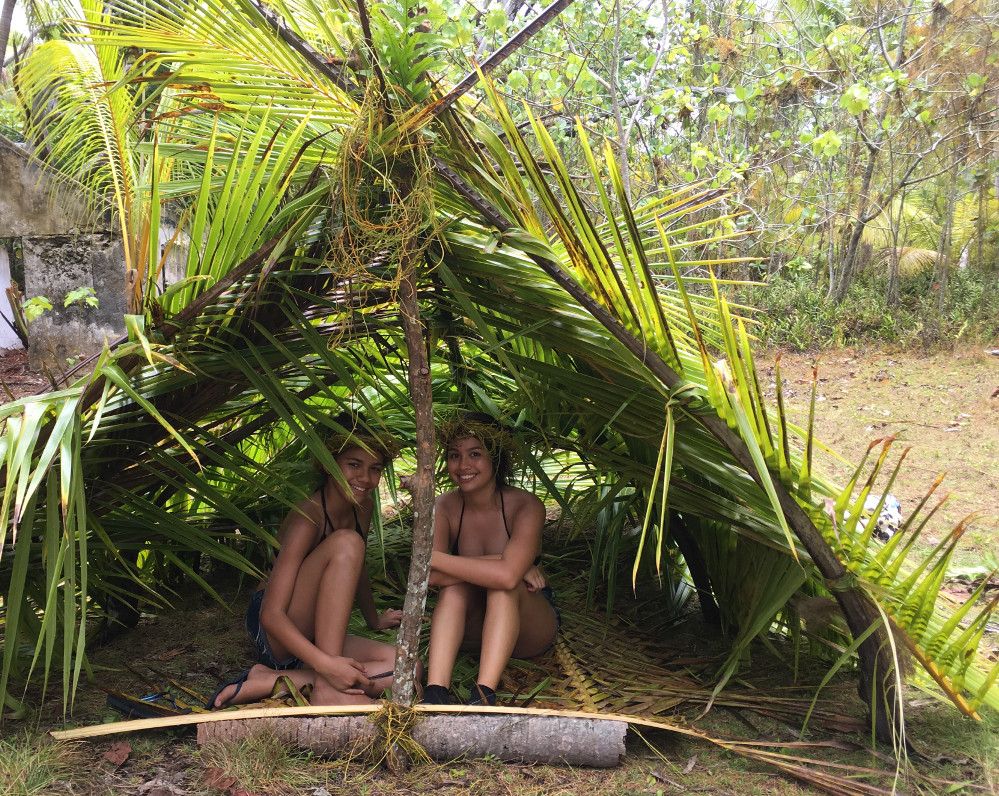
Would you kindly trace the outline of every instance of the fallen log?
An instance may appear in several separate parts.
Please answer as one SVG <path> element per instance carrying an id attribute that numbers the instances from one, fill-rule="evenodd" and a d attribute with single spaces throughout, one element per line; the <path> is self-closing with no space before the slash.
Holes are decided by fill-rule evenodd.
<path id="1" fill-rule="evenodd" d="M 700 732 L 661 720 L 615 714 L 604 716 L 578 711 L 504 707 L 431 706 L 417 705 L 412 709 L 421 717 L 413 728 L 412 737 L 433 760 L 451 760 L 460 757 L 492 756 L 500 760 L 600 767 L 616 766 L 625 752 L 625 737 L 629 724 L 660 729 L 711 740 Z M 71 741 L 123 733 L 197 725 L 199 744 L 214 740 L 227 743 L 266 727 L 293 745 L 325 754 L 348 756 L 369 746 L 380 736 L 373 719 L 381 709 L 368 706 L 328 707 L 247 708 L 140 719 L 51 731 L 53 739 Z"/>
<path id="2" fill-rule="evenodd" d="M 412 731 L 411 738 L 434 761 L 448 761 L 463 757 L 491 757 L 507 762 L 610 767 L 618 765 L 625 752 L 625 738 L 628 725 L 626 721 L 568 716 L 476 713 L 463 715 L 449 714 L 424 714 Z M 330 756 L 353 756 L 374 745 L 378 739 L 378 728 L 365 716 L 321 716 L 250 718 L 200 724 L 198 728 L 198 744 L 217 743 L 230 744 L 265 729 L 290 746 Z"/>

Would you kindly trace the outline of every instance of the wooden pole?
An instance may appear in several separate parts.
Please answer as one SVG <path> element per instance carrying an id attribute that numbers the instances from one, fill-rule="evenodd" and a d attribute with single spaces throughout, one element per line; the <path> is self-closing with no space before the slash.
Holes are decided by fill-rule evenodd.
<path id="1" fill-rule="evenodd" d="M 433 538 L 435 431 L 430 369 L 425 346 L 416 285 L 416 265 L 411 256 L 403 256 L 399 294 L 401 312 L 408 355 L 408 367 L 410 394 L 413 402 L 416 427 L 416 447 L 417 469 L 408 483 L 412 496 L 413 518 L 412 556 L 398 642 L 392 691 L 393 701 L 408 706 L 414 699 L 419 640 L 427 594 Z"/>

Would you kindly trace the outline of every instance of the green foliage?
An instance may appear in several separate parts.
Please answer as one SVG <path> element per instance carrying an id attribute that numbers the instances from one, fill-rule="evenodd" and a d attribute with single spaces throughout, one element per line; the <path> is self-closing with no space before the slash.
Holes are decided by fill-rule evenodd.
<path id="1" fill-rule="evenodd" d="M 14 684 L 59 672 L 68 698 L 84 670 L 87 615 L 95 595 L 124 575 L 152 606 L 169 603 L 171 584 L 148 562 L 166 561 L 211 594 L 211 585 L 182 555 L 191 551 L 256 577 L 247 548 L 273 541 L 265 521 L 303 495 L 307 458 L 333 463 L 324 442 L 340 408 L 362 409 L 372 429 L 413 438 L 398 281 L 400 265 L 415 263 L 438 406 L 474 405 L 534 433 L 531 473 L 583 528 L 599 523 L 590 575 L 612 581 L 622 560 L 635 562 L 631 577 L 679 574 L 668 518 L 711 528 L 709 565 L 723 581 L 715 590 L 737 635 L 722 677 L 733 676 L 751 643 L 776 627 L 798 632 L 786 602 L 797 587 L 828 597 L 846 592 L 897 617 L 959 707 L 966 684 L 976 703 L 999 700 L 977 648 L 984 615 L 975 618 L 970 634 L 936 615 L 935 594 L 896 557 L 887 576 L 869 534 L 836 542 L 821 500 L 833 497 L 841 517 L 854 500 L 856 482 L 838 488 L 812 469 L 810 431 L 797 432 L 767 406 L 744 326 L 709 271 L 744 261 L 727 250 L 741 240 L 730 193 L 686 184 L 634 199 L 624 138 L 592 136 L 585 123 L 548 125 L 534 108 L 504 102 L 502 76 L 440 118 L 425 103 L 426 69 L 439 63 L 408 5 L 385 8 L 372 21 L 371 66 L 364 98 L 322 75 L 304 51 L 275 36 L 254 2 L 123 3 L 110 18 L 87 1 L 87 26 L 67 45 L 40 52 L 25 95 L 47 97 L 53 64 L 73 69 L 49 122 L 62 130 L 50 160 L 78 177 L 96 156 L 93 187 L 129 213 L 129 248 L 139 275 L 125 343 L 105 351 L 89 377 L 60 391 L 2 407 L 5 487 L 0 518 L 6 626 L 0 694 L 15 709 Z M 725 94 L 731 114 L 716 113 L 715 137 L 699 127 L 715 93 L 695 84 L 654 98 L 670 118 L 652 147 L 683 141 L 684 167 L 718 181 L 751 153 L 745 138 L 720 133 L 768 114 L 751 113 L 762 83 Z M 272 5 L 300 34 L 342 54 L 366 39 L 352 3 L 329 10 L 280 0 Z M 720 82 L 735 51 L 701 19 L 681 19 L 676 9 L 674 69 Z M 573 11 L 604 59 L 657 33 L 649 18 L 635 26 L 609 5 Z M 660 49 L 634 69 L 592 62 L 593 90 L 603 98 L 623 89 L 654 93 L 648 71 L 668 55 Z M 832 585 L 813 566 L 790 524 L 804 511 L 820 540 L 852 570 Z M 169 209 L 181 220 L 172 243 L 186 247 L 184 278 L 159 296 L 160 218 Z M 844 125 L 831 125 L 797 155 L 832 169 L 853 140 Z M 808 58 L 870 66 L 853 30 L 843 29 Z M 892 316 L 859 302 L 836 327 L 845 338 Z M 562 64 L 517 63 L 526 81 L 564 88 Z M 805 290 L 804 282 L 785 291 L 788 309 Z M 627 137 L 625 128 L 600 116 L 601 128 Z M 485 31 L 499 36 L 504 21 L 494 13 Z M 450 33 L 471 30 L 466 8 Z M 72 150 L 71 134 L 85 134 L 85 153 Z M 143 53 L 133 64 L 121 59 L 132 47 Z M 699 60 L 710 44 L 712 67 Z"/>
<path id="2" fill-rule="evenodd" d="M 25 318 L 29 322 L 34 321 L 47 311 L 51 310 L 53 306 L 49 300 L 43 296 L 37 296 L 22 301 L 22 308 Z"/>
<path id="3" fill-rule="evenodd" d="M 905 347 L 923 346 L 927 341 L 951 344 L 959 339 L 991 341 L 999 335 L 999 294 L 992 279 L 973 269 L 959 269 L 950 272 L 943 312 L 939 312 L 939 287 L 932 269 L 901 280 L 899 302 L 892 307 L 887 302 L 888 278 L 885 274 L 866 273 L 851 287 L 843 301 L 838 303 L 829 299 L 820 273 L 795 268 L 793 263 L 767 284 L 736 290 L 737 299 L 756 308 L 754 334 L 765 347 L 805 351 L 841 346 L 899 345 Z"/>
<path id="4" fill-rule="evenodd" d="M 98 307 L 98 301 L 96 292 L 92 287 L 86 286 L 82 286 L 68 292 L 64 300 L 64 306 L 67 307 L 77 303 L 91 307 Z"/>

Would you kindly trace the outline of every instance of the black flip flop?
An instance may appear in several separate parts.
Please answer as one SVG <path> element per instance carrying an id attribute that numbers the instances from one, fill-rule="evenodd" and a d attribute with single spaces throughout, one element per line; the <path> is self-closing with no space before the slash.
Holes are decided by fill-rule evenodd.
<path id="1" fill-rule="evenodd" d="M 149 718 L 157 718 L 165 716 L 184 715 L 192 712 L 191 708 L 178 705 L 173 697 L 167 692 L 162 692 L 142 697 L 138 697 L 116 692 L 107 694 L 106 703 L 110 706 L 124 713 L 128 719 Z"/>
<path id="2" fill-rule="evenodd" d="M 250 667 L 234 677 L 220 684 L 207 702 L 205 706 L 207 710 L 213 710 L 225 708 L 231 706 L 233 700 L 239 693 L 242 686 L 247 680 L 252 667 Z M 222 704 L 216 708 L 214 703 L 224 689 L 233 685 L 237 686 L 235 692 Z"/>

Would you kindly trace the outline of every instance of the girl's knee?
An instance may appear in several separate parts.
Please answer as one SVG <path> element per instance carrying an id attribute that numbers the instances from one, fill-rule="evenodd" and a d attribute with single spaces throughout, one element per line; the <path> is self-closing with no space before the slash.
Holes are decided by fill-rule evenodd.
<path id="1" fill-rule="evenodd" d="M 452 585 L 441 587 L 438 594 L 438 606 L 442 601 L 446 604 L 456 603 L 468 604 L 471 600 L 475 593 L 475 589 L 470 584 L 464 583 L 458 583 Z"/>
<path id="2" fill-rule="evenodd" d="M 496 589 L 487 590 L 486 595 L 487 605 L 493 606 L 496 605 L 511 605 L 516 606 L 520 604 L 522 596 L 526 591 L 519 588 L 514 590 Z"/>
<path id="3" fill-rule="evenodd" d="M 332 560 L 345 561 L 359 561 L 363 563 L 366 553 L 365 540 L 353 530 L 343 529 L 332 532 L 318 547 L 328 554 Z"/>

